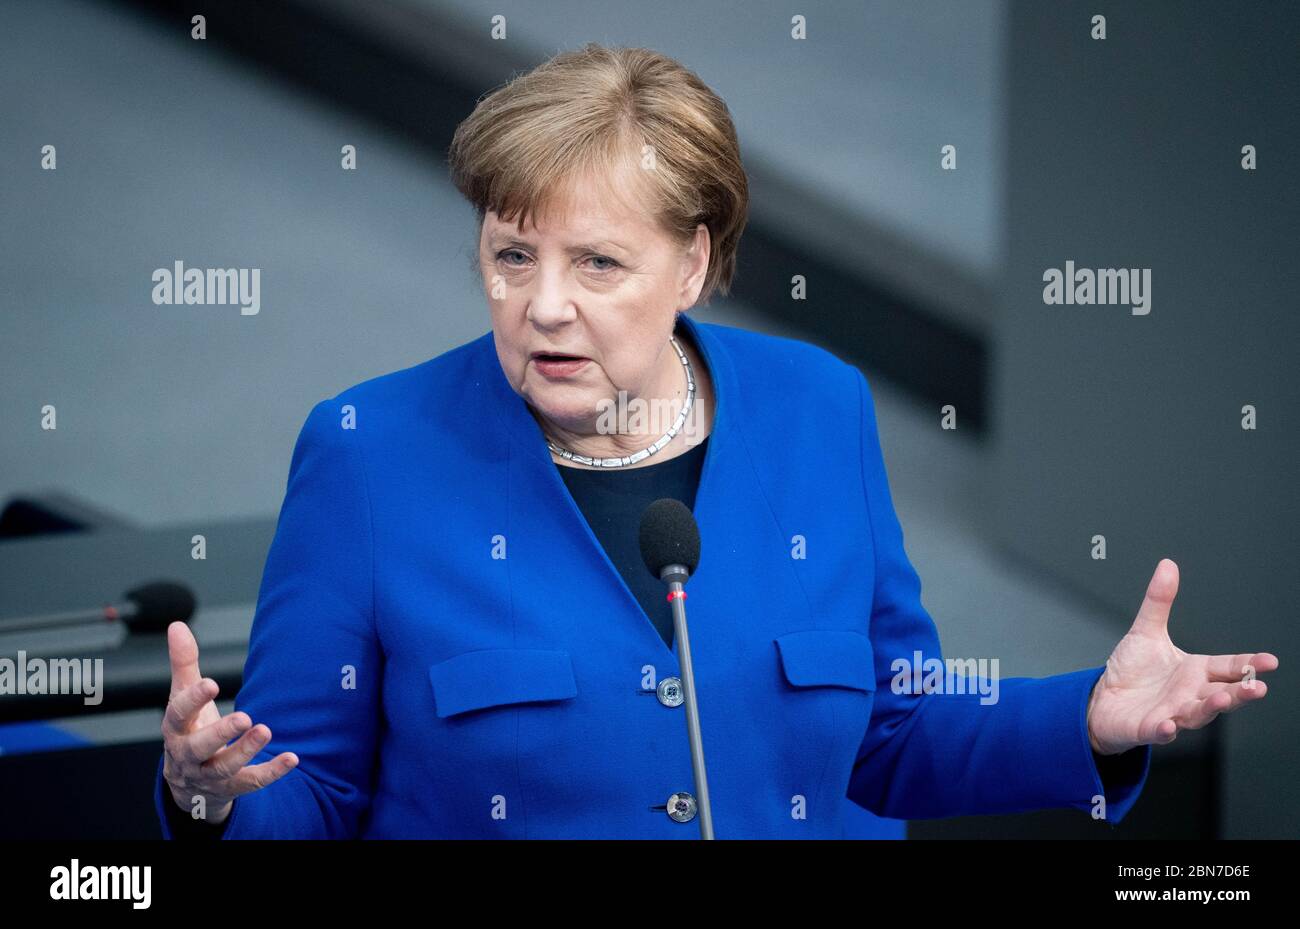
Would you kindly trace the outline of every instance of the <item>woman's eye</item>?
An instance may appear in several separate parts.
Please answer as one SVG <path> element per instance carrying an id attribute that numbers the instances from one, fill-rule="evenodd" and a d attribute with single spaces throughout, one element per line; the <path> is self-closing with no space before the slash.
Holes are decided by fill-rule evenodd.
<path id="1" fill-rule="evenodd" d="M 504 262 L 509 268 L 523 268 L 527 262 L 529 256 L 517 249 L 505 249 L 497 253 L 497 259 Z M 601 263 L 593 265 L 594 270 L 602 273 L 613 270 L 621 266 L 616 260 L 605 256 L 594 255 L 590 257 L 588 261 Z M 521 260 L 517 261 L 511 260 L 516 257 Z"/>

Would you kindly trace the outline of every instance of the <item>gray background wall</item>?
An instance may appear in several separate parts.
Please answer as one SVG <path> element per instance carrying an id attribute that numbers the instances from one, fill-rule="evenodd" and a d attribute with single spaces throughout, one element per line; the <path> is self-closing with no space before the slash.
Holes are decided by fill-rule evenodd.
<path id="1" fill-rule="evenodd" d="M 1296 770 L 1300 760 L 1300 700 L 1295 673 L 1300 637 L 1291 616 L 1300 597 L 1300 518 L 1296 460 L 1300 390 L 1295 357 L 1300 341 L 1296 160 L 1300 137 L 1300 68 L 1296 51 L 1300 11 L 1294 4 L 1141 3 L 1108 9 L 1108 39 L 1092 41 L 1087 28 L 1097 4 L 1016 2 L 1010 17 L 1006 214 L 1009 242 L 997 313 L 991 523 L 1007 551 L 1110 607 L 1116 633 L 1124 630 L 1160 557 L 1178 561 L 1182 579 L 1169 630 L 1184 650 L 1211 653 L 1268 650 L 1282 659 L 1265 702 L 1215 722 L 1225 731 L 1225 836 L 1300 837 Z M 1044 306 L 1042 273 L 1069 260 L 1083 268 L 1152 268 L 1152 311 L 1135 317 L 1126 306 Z M 1105 534 L 1109 557 L 1097 562 L 1090 555 L 1092 535 Z M 1258 409 L 1258 429 L 1243 432 L 1241 408 L 1249 403 Z M 1241 170 L 1241 147 L 1257 146 L 1258 169 Z"/>

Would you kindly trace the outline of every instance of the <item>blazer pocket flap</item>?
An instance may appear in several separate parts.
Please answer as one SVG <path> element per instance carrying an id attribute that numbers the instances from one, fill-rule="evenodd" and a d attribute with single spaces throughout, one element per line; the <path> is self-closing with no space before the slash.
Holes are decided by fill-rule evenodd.
<path id="1" fill-rule="evenodd" d="M 570 699 L 576 695 L 576 685 L 569 653 L 564 651 L 521 649 L 490 649 L 465 653 L 433 665 L 429 672 L 435 698 L 437 716 L 441 718 L 493 706 Z"/>
<path id="2" fill-rule="evenodd" d="M 775 640 L 786 679 L 792 685 L 798 687 L 835 686 L 873 692 L 876 688 L 873 650 L 870 640 L 866 635 L 850 630 L 811 630 L 782 635 Z"/>

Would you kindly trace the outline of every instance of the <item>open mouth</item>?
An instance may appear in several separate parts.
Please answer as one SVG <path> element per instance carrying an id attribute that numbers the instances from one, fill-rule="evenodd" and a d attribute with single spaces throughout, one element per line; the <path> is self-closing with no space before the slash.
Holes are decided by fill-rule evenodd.
<path id="1" fill-rule="evenodd" d="M 575 375 L 586 367 L 589 359 L 583 356 L 557 353 L 535 353 L 532 357 L 533 364 L 543 376 L 553 379 L 562 379 Z"/>

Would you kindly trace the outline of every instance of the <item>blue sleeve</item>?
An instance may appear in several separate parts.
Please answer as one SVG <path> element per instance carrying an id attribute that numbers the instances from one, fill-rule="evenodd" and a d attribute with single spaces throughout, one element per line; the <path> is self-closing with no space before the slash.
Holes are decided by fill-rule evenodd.
<path id="1" fill-rule="evenodd" d="M 861 448 L 864 485 L 875 552 L 875 581 L 869 631 L 875 655 L 876 697 L 869 728 L 859 748 L 848 791 L 848 798 L 880 816 L 913 819 L 1020 812 L 1061 807 L 1104 811 L 1104 819 L 1113 824 L 1121 820 L 1137 799 L 1148 774 L 1151 748 L 1144 745 L 1098 767 L 1086 730 L 1086 707 L 1102 666 L 1043 678 L 1012 678 L 998 681 L 997 702 L 983 703 L 979 687 L 967 687 L 968 693 L 910 693 L 894 685 L 894 660 L 943 659 L 936 626 L 920 601 L 921 583 L 905 552 L 902 531 L 893 507 L 869 385 L 858 371 L 861 411 Z"/>
<path id="2" fill-rule="evenodd" d="M 222 838 L 356 838 L 373 790 L 381 698 L 382 656 L 374 622 L 373 545 L 369 497 L 357 430 L 342 428 L 341 400 L 317 403 L 302 427 L 292 455 L 286 491 L 261 582 L 241 689 L 234 706 L 273 731 L 269 745 L 250 763 L 266 762 L 285 750 L 297 753 L 299 765 L 275 783 L 235 799 Z M 161 760 L 155 785 L 155 804 L 165 838 L 173 838 L 165 805 L 171 801 L 161 777 Z"/>

